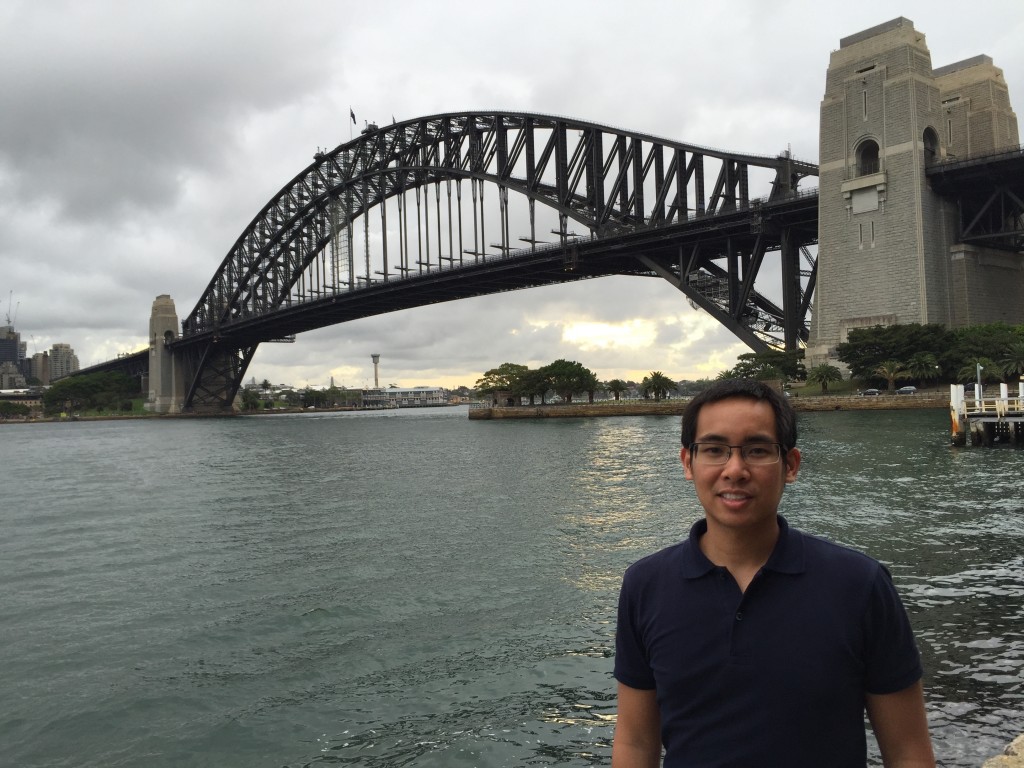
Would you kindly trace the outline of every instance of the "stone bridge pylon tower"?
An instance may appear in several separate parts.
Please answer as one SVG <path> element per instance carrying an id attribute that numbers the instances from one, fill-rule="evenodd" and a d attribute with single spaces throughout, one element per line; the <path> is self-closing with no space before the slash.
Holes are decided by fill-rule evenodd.
<path id="1" fill-rule="evenodd" d="M 168 295 L 164 294 L 156 297 L 153 303 L 149 326 L 149 366 L 148 385 L 149 395 L 144 407 L 149 411 L 162 414 L 181 412 L 184 391 L 182 366 L 178 356 L 169 348 L 169 344 L 178 338 L 179 321 L 173 299 Z"/>
<path id="2" fill-rule="evenodd" d="M 1018 127 L 1002 72 L 987 55 L 934 69 L 924 36 L 909 20 L 901 17 L 842 39 L 831 56 L 820 113 L 818 281 L 806 360 L 809 366 L 835 358 L 835 349 L 853 328 L 901 323 L 938 323 L 952 328 L 998 321 L 1024 323 L 1024 262 L 1019 254 L 959 243 L 956 200 L 943 197 L 932 190 L 925 170 L 934 163 L 989 153 L 1019 144 Z"/>

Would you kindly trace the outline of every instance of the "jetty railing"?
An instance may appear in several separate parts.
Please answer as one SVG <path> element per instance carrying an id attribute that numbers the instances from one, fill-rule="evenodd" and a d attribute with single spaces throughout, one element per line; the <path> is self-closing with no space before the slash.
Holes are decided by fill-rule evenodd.
<path id="1" fill-rule="evenodd" d="M 1018 383 L 1018 392 L 1012 397 L 1007 383 L 999 384 L 999 396 L 985 396 L 984 387 L 979 384 L 971 385 L 971 397 L 967 396 L 964 385 L 950 385 L 950 410 L 953 444 L 960 445 L 970 444 L 988 446 L 1001 442 L 1024 444 L 1024 378 Z"/>

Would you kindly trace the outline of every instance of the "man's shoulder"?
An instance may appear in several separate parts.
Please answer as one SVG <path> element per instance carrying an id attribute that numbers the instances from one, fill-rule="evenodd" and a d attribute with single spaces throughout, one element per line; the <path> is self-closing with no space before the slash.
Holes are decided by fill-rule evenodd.
<path id="1" fill-rule="evenodd" d="M 656 577 L 667 571 L 678 571 L 682 566 L 687 556 L 691 543 L 688 538 L 646 556 L 632 563 L 626 570 L 626 578 L 630 580 L 645 580 Z"/>
<path id="2" fill-rule="evenodd" d="M 851 546 L 839 543 L 801 530 L 791 529 L 791 534 L 799 540 L 804 553 L 806 566 L 817 569 L 825 568 L 831 571 L 842 571 L 858 575 L 869 575 L 885 568 L 879 561 L 867 554 Z"/>

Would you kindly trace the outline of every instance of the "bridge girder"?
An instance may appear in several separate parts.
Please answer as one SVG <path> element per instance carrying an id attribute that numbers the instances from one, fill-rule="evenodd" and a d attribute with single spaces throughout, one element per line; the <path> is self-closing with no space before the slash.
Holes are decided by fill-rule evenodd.
<path id="1" fill-rule="evenodd" d="M 1024 253 L 1024 147 L 1015 147 L 959 160 L 952 160 L 929 166 L 926 171 L 927 177 L 935 190 L 945 196 L 956 200 L 959 219 L 958 241 L 1018 253 Z"/>
<path id="2" fill-rule="evenodd" d="M 751 208 L 751 174 L 758 174 L 769 189 L 768 204 L 792 198 L 801 179 L 817 174 L 817 167 L 785 156 L 771 157 L 725 152 L 571 119 L 527 113 L 448 113 L 366 130 L 360 137 L 316 158 L 267 203 L 233 245 L 183 326 L 179 347 L 190 347 L 186 407 L 216 408 L 229 406 L 257 344 L 292 331 L 271 317 L 310 317 L 303 309 L 335 304 L 366 304 L 352 294 L 388 285 L 406 282 L 458 266 L 467 269 L 466 254 L 477 264 L 489 260 L 486 225 L 499 230 L 498 255 L 506 258 L 513 252 L 509 193 L 527 205 L 529 233 L 527 253 L 539 252 L 537 203 L 551 218 L 556 249 L 570 250 L 581 237 L 570 230 L 569 221 L 587 229 L 586 239 L 609 242 L 647 231 L 684 227 Z M 689 263 L 690 276 L 700 270 L 729 286 L 726 302 L 706 297 L 692 279 L 684 278 L 680 289 L 756 348 L 769 344 L 750 330 L 751 318 L 772 318 L 783 326 L 786 347 L 799 343 L 810 299 L 801 295 L 794 248 L 785 251 L 786 296 L 804 306 L 799 318 L 760 296 L 752 287 L 766 250 L 779 247 L 778 235 L 733 251 L 723 272 L 710 251 Z M 664 274 L 652 265 L 635 259 L 594 268 L 599 274 Z M 472 249 L 465 248 L 463 198 L 463 182 L 471 186 Z M 364 273 L 358 276 L 353 252 L 355 222 L 364 224 Z M 372 211 L 380 211 L 380 231 L 370 252 Z M 443 256 L 443 224 L 448 223 L 448 256 Z M 415 247 L 409 246 L 409 227 L 414 217 Z M 327 311 L 317 328 L 336 322 Z M 495 198 L 497 210 L 485 208 L 484 197 Z M 431 231 L 431 189 L 437 211 Z M 441 210 L 441 187 L 445 188 L 447 216 Z M 817 235 L 789 238 L 804 245 Z M 458 223 L 458 255 L 453 232 Z M 563 273 L 561 282 L 579 277 Z"/>

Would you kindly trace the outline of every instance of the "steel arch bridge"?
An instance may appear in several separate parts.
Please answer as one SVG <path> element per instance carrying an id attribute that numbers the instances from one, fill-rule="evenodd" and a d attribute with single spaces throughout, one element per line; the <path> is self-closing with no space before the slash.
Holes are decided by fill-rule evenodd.
<path id="1" fill-rule="evenodd" d="M 184 410 L 207 412 L 229 409 L 259 342 L 293 340 L 296 333 L 354 319 L 442 301 L 613 274 L 658 276 L 674 284 L 695 305 L 708 311 L 754 349 L 796 348 L 806 339 L 816 263 L 805 247 L 817 241 L 817 195 L 797 188 L 803 179 L 817 175 L 817 166 L 788 156 L 760 156 L 710 149 L 564 117 L 512 112 L 445 113 L 380 127 L 370 125 L 355 139 L 314 157 L 314 162 L 284 186 L 260 211 L 230 249 L 193 310 L 182 323 L 182 336 L 168 344 L 186 369 Z M 767 253 L 782 254 L 772 286 L 754 289 Z"/>

